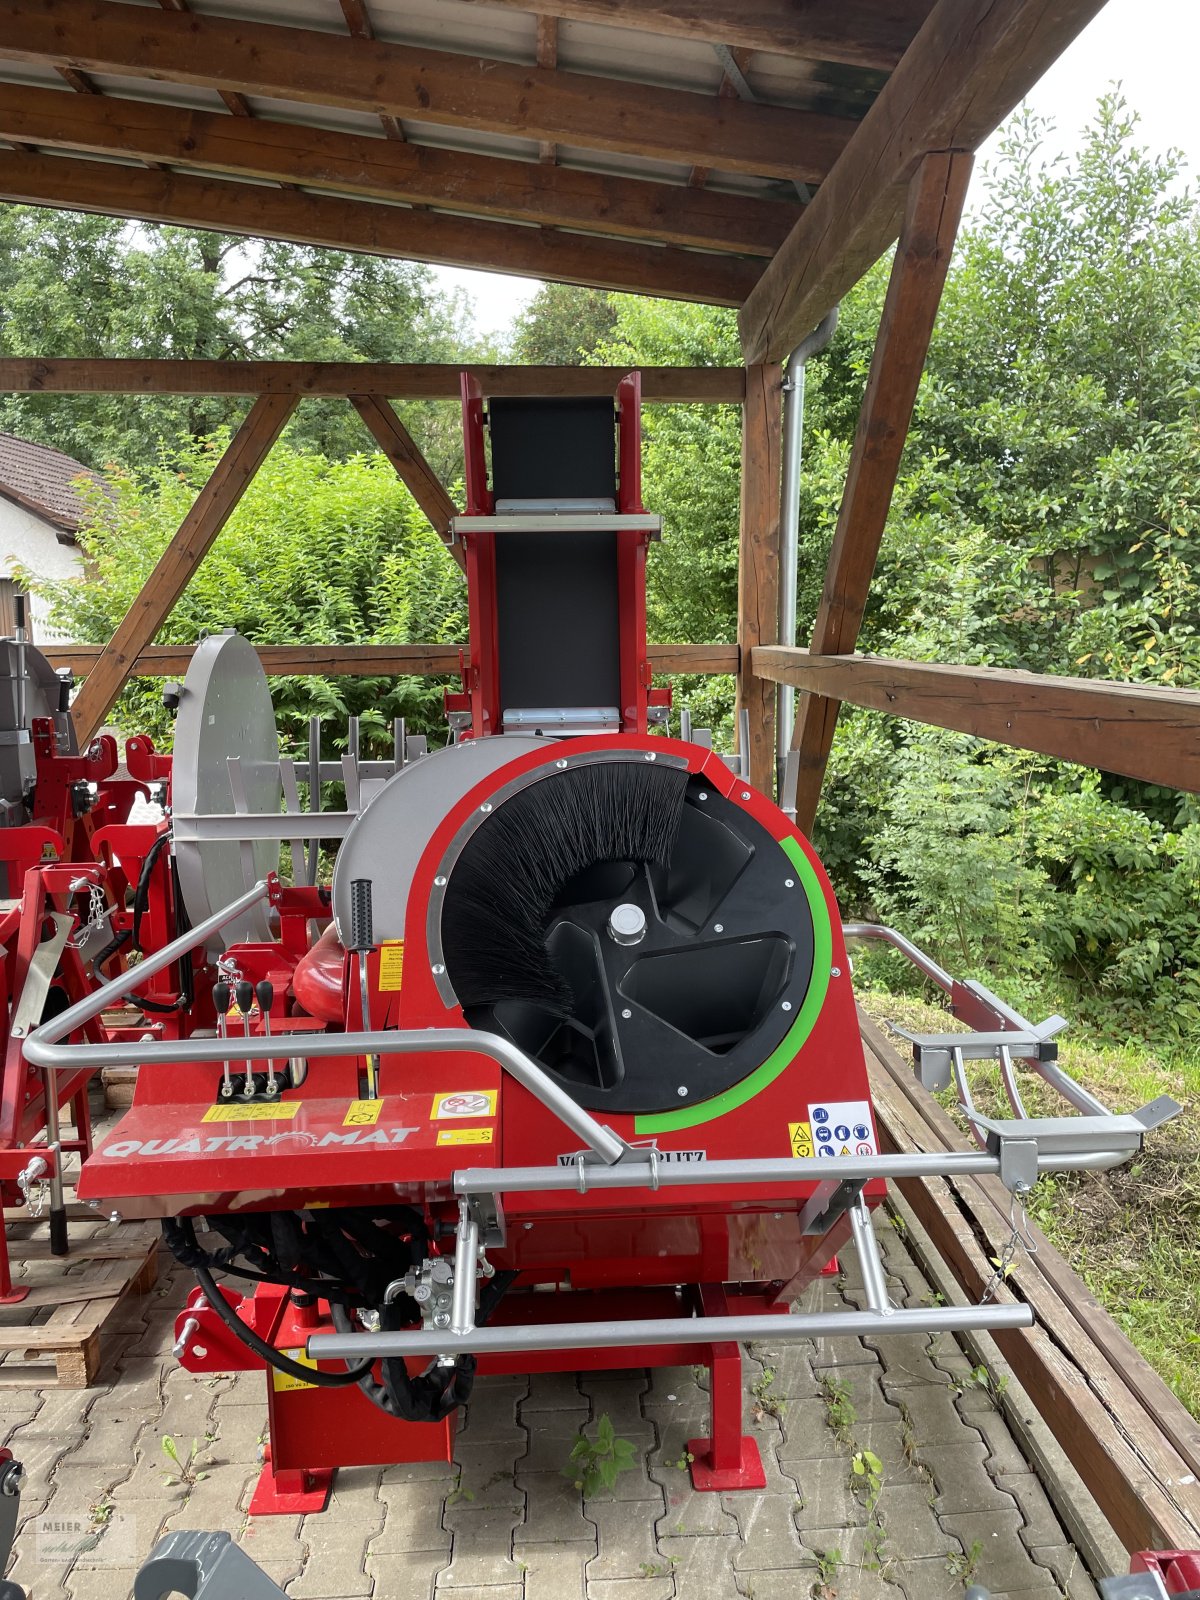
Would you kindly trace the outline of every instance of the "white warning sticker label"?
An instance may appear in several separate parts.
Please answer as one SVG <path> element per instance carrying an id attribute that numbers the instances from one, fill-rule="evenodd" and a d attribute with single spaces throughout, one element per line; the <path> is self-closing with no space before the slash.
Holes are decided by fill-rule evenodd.
<path id="1" fill-rule="evenodd" d="M 811 1102 L 808 1109 L 813 1142 L 818 1156 L 869 1156 L 879 1154 L 870 1103 L 866 1100 Z"/>

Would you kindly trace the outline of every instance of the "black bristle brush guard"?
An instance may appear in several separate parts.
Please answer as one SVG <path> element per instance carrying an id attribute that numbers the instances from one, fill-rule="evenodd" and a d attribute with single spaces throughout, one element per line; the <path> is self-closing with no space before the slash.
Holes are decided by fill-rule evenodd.
<path id="1" fill-rule="evenodd" d="M 674 1109 L 720 1094 L 749 1074 L 779 1046 L 800 1009 L 812 975 L 813 920 L 793 862 L 748 811 L 718 795 L 703 778 L 638 751 L 634 756 L 550 769 L 499 802 L 471 834 L 450 870 L 441 916 L 442 960 L 469 1025 L 511 1037 L 586 1108 L 634 1115 Z M 639 905 L 646 918 L 646 936 L 636 947 L 618 944 L 607 933 L 610 912 L 622 903 Z"/>

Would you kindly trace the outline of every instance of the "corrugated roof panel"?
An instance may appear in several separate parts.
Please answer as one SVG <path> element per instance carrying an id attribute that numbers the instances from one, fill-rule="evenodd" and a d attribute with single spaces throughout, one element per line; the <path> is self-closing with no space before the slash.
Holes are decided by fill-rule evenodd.
<path id="1" fill-rule="evenodd" d="M 641 31 L 563 20 L 559 26 L 559 66 L 567 70 L 716 94 L 723 71 L 712 48 L 701 41 L 655 35 Z"/>

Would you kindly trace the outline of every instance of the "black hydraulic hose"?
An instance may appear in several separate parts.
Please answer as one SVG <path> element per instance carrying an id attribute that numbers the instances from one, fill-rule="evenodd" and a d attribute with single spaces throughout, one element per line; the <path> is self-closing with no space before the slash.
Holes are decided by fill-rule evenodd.
<path id="1" fill-rule="evenodd" d="M 206 1265 L 195 1264 L 193 1269 L 208 1302 L 230 1331 L 253 1352 L 272 1367 L 288 1376 L 317 1387 L 336 1388 L 357 1385 L 371 1370 L 373 1359 L 354 1367 L 348 1367 L 345 1373 L 330 1373 L 294 1361 L 272 1346 L 246 1325 L 224 1298 Z"/>
<path id="2" fill-rule="evenodd" d="M 135 950 L 144 953 L 141 941 L 141 921 L 148 907 L 150 881 L 154 869 L 163 850 L 170 842 L 170 834 L 164 831 L 155 840 L 145 856 L 134 893 L 132 929 L 132 938 Z M 172 1014 L 188 1008 L 194 1000 L 194 985 L 190 956 L 183 956 L 179 962 L 180 995 L 176 1000 L 168 1003 L 159 1002 L 144 996 L 134 1000 L 132 996 L 125 997 L 144 1011 L 154 1014 Z M 177 871 L 173 863 L 172 883 L 176 905 L 178 909 L 179 932 L 186 932 L 187 926 L 178 889 Z"/>

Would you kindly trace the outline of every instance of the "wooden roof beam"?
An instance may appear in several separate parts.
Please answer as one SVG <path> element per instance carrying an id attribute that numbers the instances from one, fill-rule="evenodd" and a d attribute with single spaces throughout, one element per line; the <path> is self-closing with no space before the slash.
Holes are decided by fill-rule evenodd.
<path id="1" fill-rule="evenodd" d="M 696 194 L 685 187 L 437 149 L 258 118 L 251 128 L 222 114 L 128 99 L 72 97 L 58 90 L 0 83 L 0 137 L 9 141 L 203 169 L 212 173 L 326 188 L 367 198 L 441 205 L 468 212 L 730 252 L 770 256 L 786 237 L 800 210 L 789 202 L 715 193 Z"/>
<path id="2" fill-rule="evenodd" d="M 783 359 L 897 238 L 904 212 L 907 182 L 927 151 L 974 150 L 1016 105 L 1075 36 L 1102 7 L 1104 0 L 940 0 L 744 307 L 739 320 L 744 353 L 748 364 Z"/>
<path id="3" fill-rule="evenodd" d="M 443 126 L 472 128 L 538 140 L 641 155 L 691 166 L 700 158 L 714 169 L 819 182 L 836 161 L 857 125 L 852 119 L 730 100 L 693 92 L 237 19 L 177 12 L 149 13 L 147 8 L 103 0 L 0 0 L 0 59 L 106 73 L 409 118 Z"/>
<path id="4" fill-rule="evenodd" d="M 410 363 L 267 361 L 184 359 L 0 357 L 0 393 L 231 394 L 289 393 L 302 397 L 346 397 L 367 392 L 398 400 L 460 399 L 462 371 L 472 373 L 487 396 L 610 397 L 628 368 L 545 365 L 481 365 L 469 363 Z M 747 388 L 742 366 L 640 367 L 644 403 L 742 403 Z"/>
<path id="5" fill-rule="evenodd" d="M 340 0 L 341 7 L 349 32 L 353 37 L 371 39 L 376 37 L 365 0 Z M 406 139 L 399 121 L 394 117 L 387 115 L 381 115 L 379 120 L 387 137 L 402 142 Z"/>
<path id="6" fill-rule="evenodd" d="M 400 207 L 91 161 L 21 154 L 0 154 L 0 199 L 331 247 L 390 257 L 414 259 L 714 304 L 739 305 L 757 279 L 761 264 L 751 260 L 427 212 Z"/>
<path id="7" fill-rule="evenodd" d="M 555 13 L 559 18 L 617 26 L 648 32 L 887 71 L 894 67 L 928 14 L 932 0 L 807 0 L 801 5 L 795 0 L 555 0 Z M 489 0 L 512 9 L 530 10 L 529 0 Z"/>

